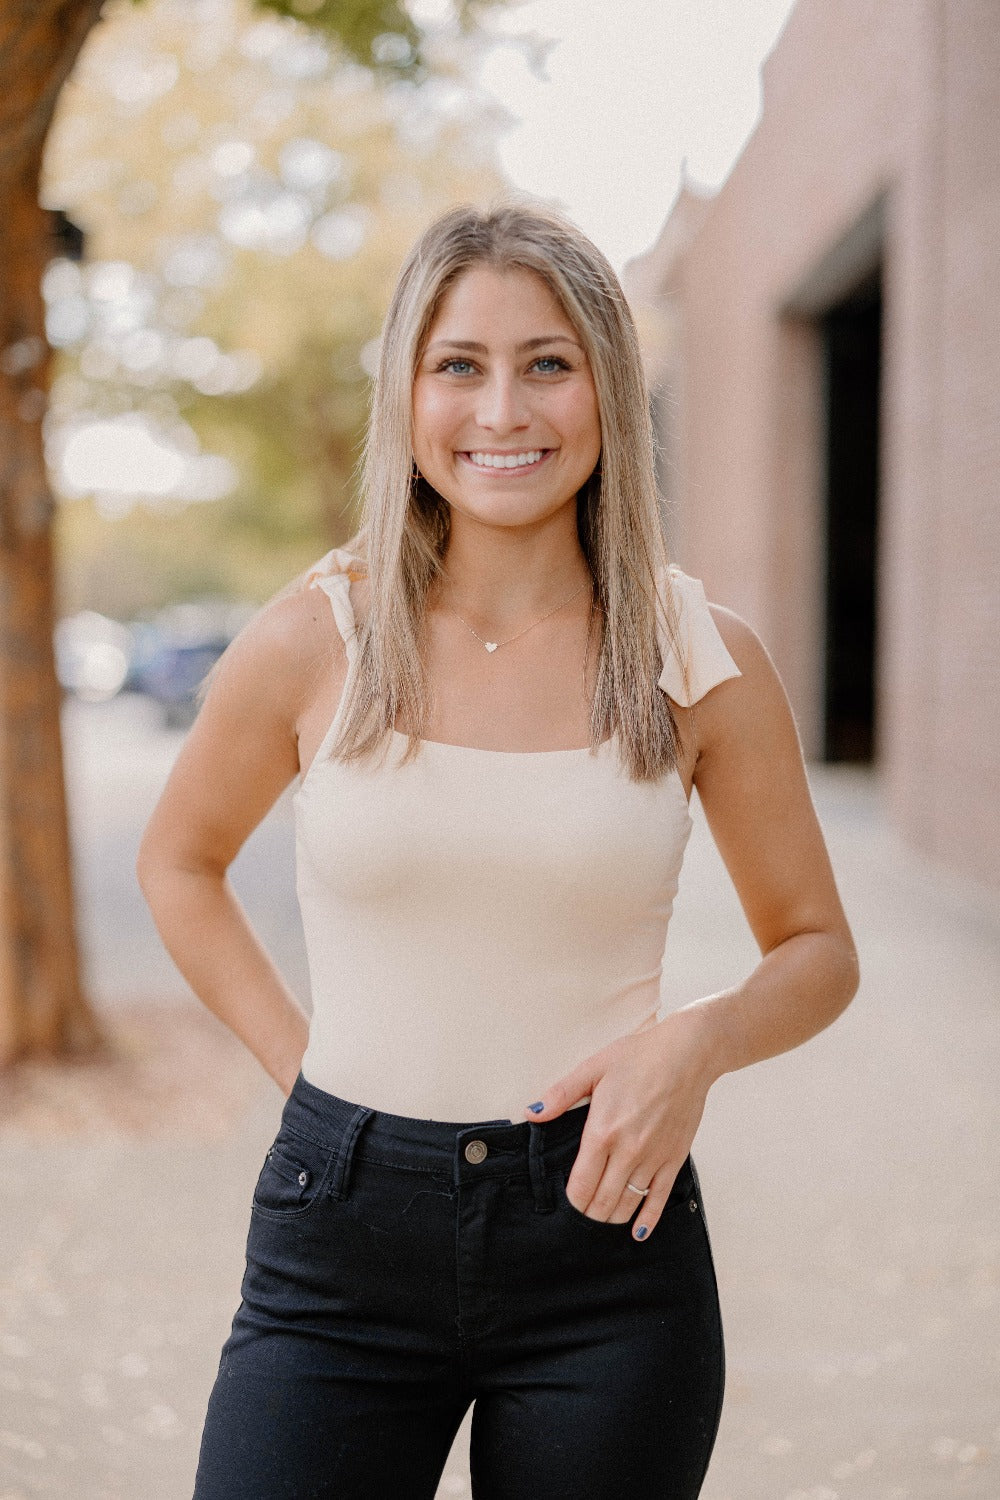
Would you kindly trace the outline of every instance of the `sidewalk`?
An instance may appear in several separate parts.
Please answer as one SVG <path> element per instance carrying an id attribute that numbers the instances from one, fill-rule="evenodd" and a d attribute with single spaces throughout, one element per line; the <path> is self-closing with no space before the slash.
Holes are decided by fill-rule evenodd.
<path id="1" fill-rule="evenodd" d="M 864 774 L 816 768 L 811 779 L 862 960 L 863 990 L 840 1022 L 802 1049 L 719 1082 L 695 1145 L 723 1300 L 729 1379 L 721 1429 L 702 1500 L 995 1500 L 1000 1494 L 1000 1215 L 996 1158 L 1000 1064 L 1000 915 L 994 903 L 906 853 L 884 828 L 875 787 Z M 189 1500 L 204 1404 L 238 1295 L 250 1191 L 280 1113 L 281 1097 L 229 1041 L 179 1004 L 146 1033 L 132 1011 L 137 1063 L 154 1105 L 174 1059 L 189 1057 L 195 1076 L 183 1107 L 116 1134 L 113 1109 L 82 1112 L 76 1135 L 60 1137 L 42 1102 L 31 1129 L 0 1133 L 0 1500 Z M 743 919 L 697 809 L 670 946 L 671 995 L 679 1003 L 733 981 L 757 960 Z M 467 1419 L 455 1445 L 438 1499 L 467 1500 Z M 283 798 L 266 838 L 270 881 L 276 847 L 290 851 L 288 809 Z"/>

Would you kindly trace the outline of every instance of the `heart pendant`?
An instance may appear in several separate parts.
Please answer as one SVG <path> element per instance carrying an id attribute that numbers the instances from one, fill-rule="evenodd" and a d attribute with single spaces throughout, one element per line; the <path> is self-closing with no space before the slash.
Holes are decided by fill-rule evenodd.
<path id="1" fill-rule="evenodd" d="M 486 650 L 491 653 L 495 651 L 498 647 L 499 643 L 495 642 L 484 642 Z"/>

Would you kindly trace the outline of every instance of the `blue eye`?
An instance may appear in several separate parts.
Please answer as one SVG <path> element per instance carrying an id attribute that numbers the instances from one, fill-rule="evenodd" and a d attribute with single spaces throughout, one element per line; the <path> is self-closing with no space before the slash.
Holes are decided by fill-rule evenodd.
<path id="1" fill-rule="evenodd" d="M 440 372 L 449 372 L 463 374 L 473 369 L 472 361 L 458 357 L 453 357 L 443 361 L 438 368 Z M 454 368 L 459 366 L 463 368 L 457 370 Z"/>
<path id="2" fill-rule="evenodd" d="M 554 356 L 543 356 L 535 361 L 535 368 L 540 368 L 544 366 L 549 367 L 540 371 L 543 373 L 554 373 L 559 371 L 568 370 L 570 367 L 565 360 L 553 355 Z"/>

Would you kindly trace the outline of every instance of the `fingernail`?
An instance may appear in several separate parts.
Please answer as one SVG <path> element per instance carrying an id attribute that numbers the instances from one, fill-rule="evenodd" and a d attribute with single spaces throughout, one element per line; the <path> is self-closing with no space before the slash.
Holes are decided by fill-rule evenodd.
<path id="1" fill-rule="evenodd" d="M 635 1239 L 644 1239 L 648 1232 L 647 1226 L 641 1225 L 635 1232 Z"/>
<path id="2" fill-rule="evenodd" d="M 544 1102 L 538 1101 L 529 1105 L 528 1109 L 535 1113 L 542 1111 L 545 1107 Z"/>

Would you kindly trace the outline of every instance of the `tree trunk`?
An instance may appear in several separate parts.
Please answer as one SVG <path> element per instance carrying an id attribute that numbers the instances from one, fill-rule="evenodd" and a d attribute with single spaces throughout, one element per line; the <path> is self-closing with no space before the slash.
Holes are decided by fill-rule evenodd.
<path id="1" fill-rule="evenodd" d="M 53 642 L 55 612 L 52 537 L 53 504 L 44 463 L 41 426 L 47 400 L 50 354 L 45 338 L 41 275 L 54 250 L 50 216 L 38 203 L 42 152 L 59 91 L 100 11 L 102 0 L 0 0 L 0 290 L 0 1065 L 28 1055 L 80 1053 L 98 1046 L 102 1034 L 80 984 L 60 724 L 61 691 L 56 678 Z"/>

